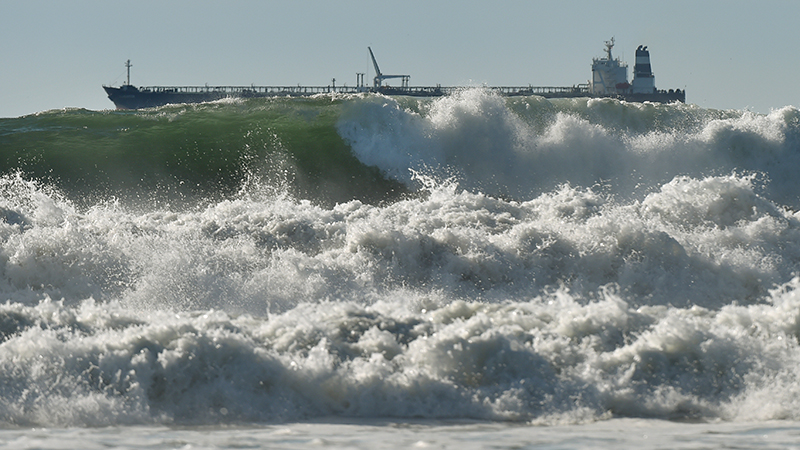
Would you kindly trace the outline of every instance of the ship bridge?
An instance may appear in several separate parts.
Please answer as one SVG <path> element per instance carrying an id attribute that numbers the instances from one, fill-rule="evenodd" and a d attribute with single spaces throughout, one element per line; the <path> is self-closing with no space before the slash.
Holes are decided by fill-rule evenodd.
<path id="1" fill-rule="evenodd" d="M 617 95 L 625 91 L 630 87 L 627 77 L 627 64 L 623 62 L 618 58 L 614 59 L 612 55 L 612 49 L 615 43 L 613 36 L 610 40 L 605 42 L 606 48 L 606 58 L 594 58 L 592 65 L 592 80 L 590 84 L 590 93 L 594 95 L 601 96 Z"/>

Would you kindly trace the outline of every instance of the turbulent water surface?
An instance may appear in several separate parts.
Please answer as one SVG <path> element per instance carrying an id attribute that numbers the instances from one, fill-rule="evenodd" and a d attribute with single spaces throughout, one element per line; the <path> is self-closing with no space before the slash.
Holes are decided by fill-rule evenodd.
<path id="1" fill-rule="evenodd" d="M 591 430 L 606 422 L 610 430 L 639 419 L 722 424 L 749 423 L 795 435 L 800 418 L 800 111 L 790 106 L 767 114 L 709 110 L 690 105 L 633 104 L 613 100 L 502 98 L 478 89 L 439 99 L 389 98 L 375 95 L 229 101 L 137 111 L 53 111 L 0 121 L 0 422 L 7 443 L 22 443 L 19 429 L 129 427 L 125 430 L 183 428 L 262 426 L 324 420 L 391 420 L 414 424 L 464 420 L 488 430 L 501 424 L 505 434 L 533 428 Z M 397 430 L 379 425 L 387 437 Z"/>

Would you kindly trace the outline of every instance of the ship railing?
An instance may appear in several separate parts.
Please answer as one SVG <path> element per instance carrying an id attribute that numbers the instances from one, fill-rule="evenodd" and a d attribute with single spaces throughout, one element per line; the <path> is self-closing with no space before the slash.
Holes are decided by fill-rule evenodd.
<path id="1" fill-rule="evenodd" d="M 671 89 L 665 90 L 661 89 L 663 90 L 657 90 L 657 93 L 662 94 L 670 94 L 668 95 L 677 94 L 683 94 L 684 92 L 683 90 L 679 89 Z"/>
<path id="2" fill-rule="evenodd" d="M 554 96 L 561 95 L 565 96 L 574 95 L 584 95 L 588 93 L 588 88 L 581 86 L 560 87 L 556 86 L 538 86 L 516 87 L 509 87 L 497 87 L 489 88 L 493 91 L 502 95 L 508 96 L 523 95 L 531 95 Z"/>
<path id="3" fill-rule="evenodd" d="M 358 86 L 149 86 L 138 88 L 141 93 L 203 94 L 225 96 L 307 96 L 319 94 L 335 93 L 354 94 L 369 91 L 375 92 L 375 89 Z M 520 96 L 531 95 L 571 97 L 585 95 L 589 93 L 588 85 L 578 85 L 566 87 L 546 86 L 528 86 L 482 87 L 488 90 L 503 96 Z M 418 96 L 443 95 L 451 95 L 465 90 L 477 88 L 474 86 L 447 86 L 432 86 L 398 87 L 387 86 L 381 87 L 376 91 L 390 94 Z"/>
<path id="4" fill-rule="evenodd" d="M 147 86 L 139 88 L 139 92 L 160 93 L 191 94 L 249 95 L 248 94 L 263 96 L 264 95 L 312 95 L 336 92 L 337 93 L 352 93 L 363 92 L 364 88 L 344 86 Z"/>
<path id="5" fill-rule="evenodd" d="M 516 86 L 491 87 L 481 86 L 451 86 L 445 87 L 441 86 L 415 87 L 397 87 L 385 86 L 378 89 L 378 92 L 393 94 L 420 95 L 450 95 L 470 89 L 483 88 L 503 96 L 522 96 L 531 95 L 554 96 L 579 96 L 589 94 L 588 85 L 578 85 L 567 87 L 558 87 L 552 86 L 546 87 L 530 86 Z"/>

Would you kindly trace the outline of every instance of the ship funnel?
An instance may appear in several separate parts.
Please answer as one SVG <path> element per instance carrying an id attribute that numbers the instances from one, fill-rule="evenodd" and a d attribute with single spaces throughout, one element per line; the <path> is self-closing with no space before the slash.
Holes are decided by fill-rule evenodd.
<path id="1" fill-rule="evenodd" d="M 640 45 L 635 52 L 636 57 L 634 69 L 634 73 L 632 85 L 634 93 L 651 93 L 655 91 L 654 75 L 651 68 L 649 51 L 647 50 L 647 46 Z"/>

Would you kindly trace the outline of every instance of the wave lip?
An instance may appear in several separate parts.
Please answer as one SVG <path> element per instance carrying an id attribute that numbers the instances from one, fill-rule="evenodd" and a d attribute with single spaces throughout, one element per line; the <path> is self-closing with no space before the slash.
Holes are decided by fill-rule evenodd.
<path id="1" fill-rule="evenodd" d="M 421 187 L 411 173 L 427 173 L 440 180 L 455 177 L 462 188 L 526 201 L 565 183 L 578 187 L 607 186 L 623 197 L 641 196 L 678 176 L 704 177 L 756 172 L 769 181 L 770 199 L 796 209 L 796 179 L 790 169 L 798 150 L 798 109 L 789 106 L 764 115 L 741 111 L 716 111 L 683 104 L 628 103 L 610 99 L 543 99 L 536 96 L 505 98 L 476 87 L 443 98 L 427 99 L 365 95 L 256 99 L 189 105 L 173 105 L 141 111 L 110 111 L 62 110 L 0 121 L 0 141 L 6 151 L 0 161 L 0 173 L 22 170 L 28 177 L 45 180 L 77 198 L 113 197 L 130 200 L 153 197 L 173 204 L 181 199 L 229 198 L 254 179 L 292 191 L 293 195 L 330 204 L 356 199 L 369 202 L 392 200 Z"/>

